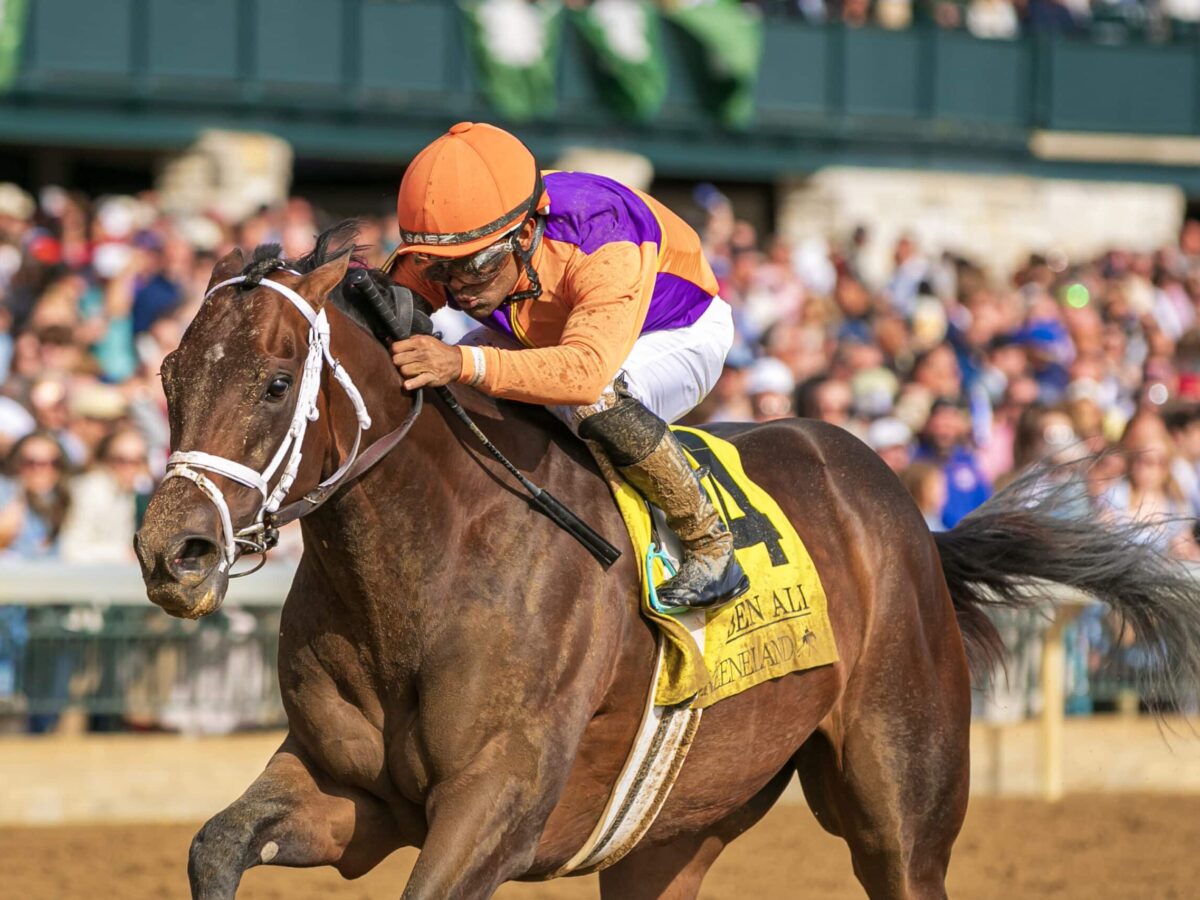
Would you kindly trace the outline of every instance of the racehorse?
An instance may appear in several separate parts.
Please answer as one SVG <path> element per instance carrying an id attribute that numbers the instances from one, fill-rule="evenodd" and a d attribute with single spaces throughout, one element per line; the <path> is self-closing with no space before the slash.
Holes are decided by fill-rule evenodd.
<path id="1" fill-rule="evenodd" d="M 607 571 L 571 537 L 527 504 L 503 471 L 436 400 L 419 417 L 375 331 L 378 323 L 340 289 L 350 260 L 344 229 L 322 234 L 313 253 L 280 267 L 270 246 L 247 261 L 238 250 L 219 260 L 204 304 L 162 369 L 174 450 L 186 459 L 231 460 L 199 477 L 167 477 L 154 493 L 135 543 L 150 599 L 172 615 L 196 619 L 220 607 L 229 577 L 231 534 L 255 520 L 272 485 L 255 483 L 296 426 L 302 370 L 316 358 L 321 380 L 288 498 L 299 497 L 337 470 L 362 447 L 411 425 L 395 449 L 301 520 L 305 550 L 282 612 L 278 666 L 289 733 L 258 779 L 195 835 L 187 865 L 194 898 L 232 898 L 246 867 L 334 865 L 346 878 L 360 876 L 401 845 L 422 848 L 403 898 L 487 897 L 505 880 L 547 878 L 575 853 L 595 825 L 639 723 L 656 641 L 638 606 L 639 564 L 606 485 L 585 447 L 539 408 L 500 402 L 458 387 L 454 393 L 505 455 L 625 550 Z M 1061 517 L 1044 495 L 1001 494 L 950 533 L 932 536 L 900 482 L 868 448 L 844 430 L 811 420 L 718 428 L 739 449 L 746 471 L 778 500 L 812 555 L 826 590 L 841 661 L 763 683 L 707 709 L 676 782 L 653 827 L 625 857 L 599 874 L 605 899 L 695 898 L 705 873 L 726 845 L 761 818 L 795 775 L 821 825 L 848 843 L 857 877 L 872 898 L 944 897 L 947 866 L 968 806 L 969 655 L 982 661 L 1000 642 L 983 610 L 990 602 L 1028 603 L 1022 584 L 1045 577 L 1093 592 L 1127 615 L 1144 640 L 1188 677 L 1200 667 L 1200 609 L 1185 579 L 1126 531 Z M 307 327 L 321 309 L 329 328 L 328 366 Z"/>

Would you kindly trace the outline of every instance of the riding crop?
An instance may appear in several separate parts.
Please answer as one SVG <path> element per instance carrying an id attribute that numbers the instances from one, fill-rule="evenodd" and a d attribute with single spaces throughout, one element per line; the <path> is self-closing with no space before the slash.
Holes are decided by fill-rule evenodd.
<path id="1" fill-rule="evenodd" d="M 530 495 L 531 503 L 558 525 L 574 537 L 605 567 L 611 566 L 621 555 L 620 551 L 547 491 L 537 486 L 515 467 L 478 427 L 448 388 L 443 386 L 434 389 L 438 396 L 472 433 L 482 445 L 521 485 Z M 429 334 L 433 329 L 409 312 L 410 325 L 406 329 L 364 268 L 350 275 L 349 284 L 368 301 L 387 329 L 393 340 L 403 340 L 415 333 Z"/>

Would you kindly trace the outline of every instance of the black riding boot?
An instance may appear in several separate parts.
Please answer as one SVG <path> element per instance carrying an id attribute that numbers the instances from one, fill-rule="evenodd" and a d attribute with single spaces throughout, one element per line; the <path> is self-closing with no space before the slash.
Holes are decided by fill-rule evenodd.
<path id="1" fill-rule="evenodd" d="M 618 382 L 618 404 L 585 419 L 578 430 L 582 438 L 598 443 L 620 473 L 649 501 L 663 510 L 670 528 L 678 535 L 683 546 L 683 558 L 676 574 L 656 589 L 662 605 L 705 609 L 733 599 L 749 590 L 749 581 L 733 553 L 733 539 L 706 495 L 680 444 L 664 422 L 641 404 Z"/>

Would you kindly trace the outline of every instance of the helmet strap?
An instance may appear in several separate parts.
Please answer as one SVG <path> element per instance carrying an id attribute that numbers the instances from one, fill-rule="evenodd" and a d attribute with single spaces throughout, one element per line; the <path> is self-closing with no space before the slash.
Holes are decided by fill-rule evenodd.
<path id="1" fill-rule="evenodd" d="M 529 289 L 511 294 L 506 297 L 502 304 L 509 304 L 526 300 L 535 300 L 539 298 L 543 291 L 539 276 L 532 263 L 532 258 L 540 244 L 546 227 L 545 216 L 536 215 L 534 232 L 528 250 L 518 248 L 514 252 L 524 269 L 525 274 L 531 285 Z"/>

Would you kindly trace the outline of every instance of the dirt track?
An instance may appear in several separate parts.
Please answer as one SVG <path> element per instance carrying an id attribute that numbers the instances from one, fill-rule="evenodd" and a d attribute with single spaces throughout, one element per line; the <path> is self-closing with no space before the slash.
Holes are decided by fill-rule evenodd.
<path id="1" fill-rule="evenodd" d="M 1035 801 L 976 799 L 957 847 L 948 883 L 955 898 L 1077 898 L 1091 900 L 1182 900 L 1200 895 L 1200 797 L 1141 796 L 1071 797 L 1055 808 Z M 0 830 L 0 897 L 27 900 L 186 898 L 185 852 L 195 827 L 143 825 Z M 702 895 L 707 900 L 764 897 L 858 898 L 864 896 L 853 878 L 845 845 L 821 831 L 805 807 L 781 806 L 727 851 L 711 871 Z M 301 870 L 262 868 L 247 872 L 238 900 L 338 900 L 397 897 L 416 853 L 403 850 L 360 881 L 346 883 L 331 869 Z M 594 877 L 542 884 L 505 886 L 497 896 L 509 900 L 581 900 L 598 896 Z"/>

